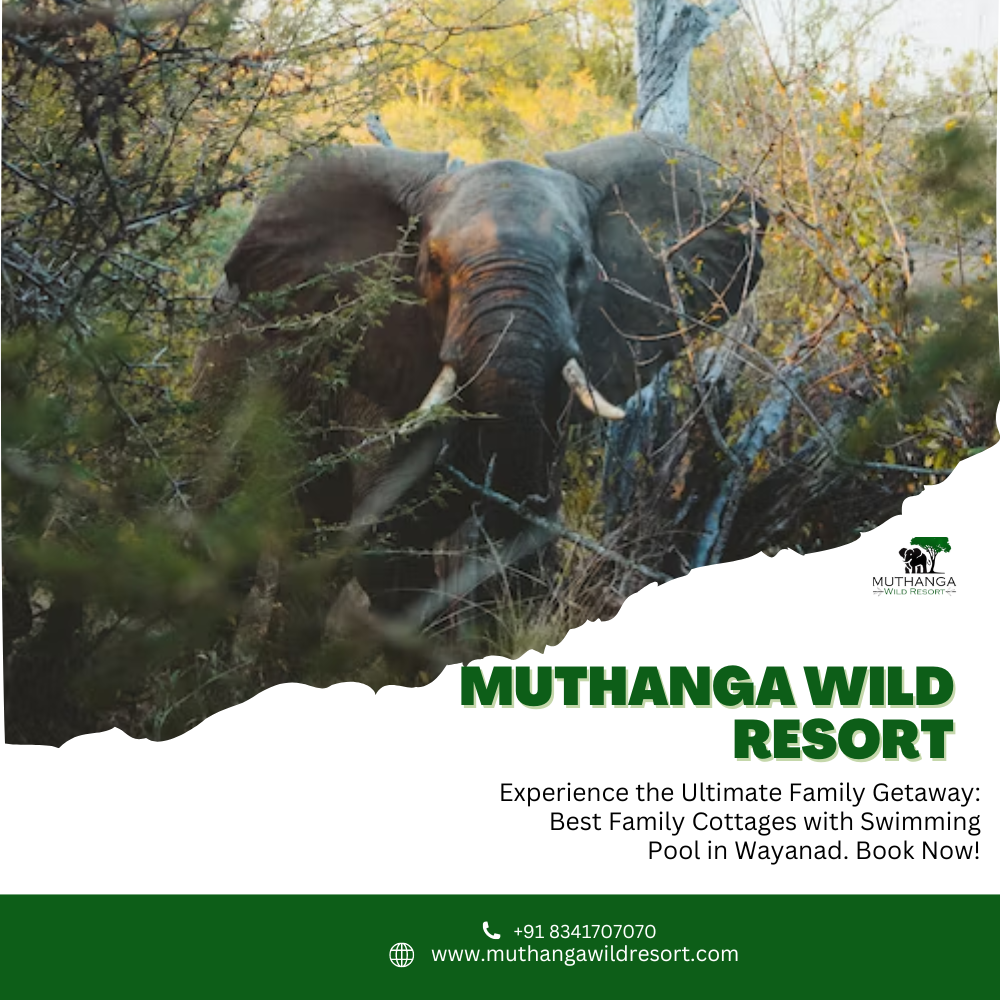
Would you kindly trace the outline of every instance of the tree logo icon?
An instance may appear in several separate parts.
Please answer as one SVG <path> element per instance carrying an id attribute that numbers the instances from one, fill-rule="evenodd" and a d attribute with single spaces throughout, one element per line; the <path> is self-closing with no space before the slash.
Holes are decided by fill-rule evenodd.
<path id="1" fill-rule="evenodd" d="M 952 551 L 947 537 L 916 536 L 910 540 L 910 547 L 905 547 L 899 550 L 900 557 L 904 560 L 906 574 L 930 574 L 935 572 L 936 560 L 939 553 Z"/>

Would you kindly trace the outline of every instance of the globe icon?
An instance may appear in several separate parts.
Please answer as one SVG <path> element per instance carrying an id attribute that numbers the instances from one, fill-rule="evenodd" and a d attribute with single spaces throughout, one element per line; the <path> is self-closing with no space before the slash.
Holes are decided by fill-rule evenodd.
<path id="1" fill-rule="evenodd" d="M 390 950 L 390 960 L 392 964 L 400 968 L 404 968 L 410 965 L 414 960 L 415 955 L 414 950 L 409 944 L 401 942 L 392 946 Z"/>

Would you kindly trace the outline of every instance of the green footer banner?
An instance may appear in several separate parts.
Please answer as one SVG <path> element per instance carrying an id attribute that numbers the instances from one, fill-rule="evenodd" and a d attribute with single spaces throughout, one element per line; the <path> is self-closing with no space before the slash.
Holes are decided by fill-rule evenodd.
<path id="1" fill-rule="evenodd" d="M 15 897 L 6 899 L 4 989 L 12 996 L 100 995 L 104 996 L 313 995 L 454 996 L 457 990 L 480 996 L 509 995 L 511 988 L 533 996 L 563 989 L 584 997 L 649 990 L 659 995 L 681 990 L 708 995 L 770 996 L 788 988 L 816 998 L 841 997 L 849 988 L 864 996 L 963 992 L 991 982 L 999 899 L 945 895 L 740 896 L 574 895 Z"/>

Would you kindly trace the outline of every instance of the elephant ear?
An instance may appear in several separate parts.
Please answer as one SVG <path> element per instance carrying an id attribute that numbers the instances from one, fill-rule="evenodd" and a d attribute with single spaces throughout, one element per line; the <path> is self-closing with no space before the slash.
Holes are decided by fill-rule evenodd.
<path id="1" fill-rule="evenodd" d="M 594 249 L 608 279 L 594 282 L 584 303 L 579 336 L 590 376 L 603 393 L 619 402 L 633 393 L 678 351 L 682 334 L 696 333 L 724 324 L 738 309 L 756 283 L 763 263 L 759 247 L 768 218 L 762 205 L 720 173 L 718 164 L 669 135 L 637 131 L 545 157 L 550 166 L 570 174 L 583 183 L 593 208 Z"/>
<path id="2" fill-rule="evenodd" d="M 296 163 L 282 190 L 265 199 L 225 265 L 228 288 L 216 294 L 226 303 L 256 293 L 299 286 L 322 275 L 335 265 L 367 260 L 374 256 L 393 252 L 399 243 L 420 192 L 433 179 L 446 171 L 447 153 L 426 154 L 373 146 L 339 149 L 321 157 Z M 312 311 L 325 305 L 318 281 L 314 289 L 302 289 L 305 294 L 294 301 L 301 311 Z"/>
<path id="3" fill-rule="evenodd" d="M 296 163 L 281 190 L 265 198 L 225 265 L 226 278 L 215 293 L 215 306 L 224 309 L 255 294 L 285 291 L 280 297 L 257 299 L 253 311 L 271 322 L 279 315 L 309 314 L 332 309 L 339 297 L 352 294 L 359 277 L 371 269 L 375 258 L 396 253 L 412 217 L 418 214 L 421 194 L 447 168 L 447 153 L 420 153 L 373 146 L 339 149 L 320 157 Z M 362 317 L 364 342 L 352 365 L 351 386 L 392 419 L 416 407 L 440 368 L 431 325 L 423 306 L 396 302 L 373 322 Z M 415 254 L 402 254 L 394 262 L 396 275 L 413 278 Z M 359 265 L 343 269 L 337 265 Z"/>

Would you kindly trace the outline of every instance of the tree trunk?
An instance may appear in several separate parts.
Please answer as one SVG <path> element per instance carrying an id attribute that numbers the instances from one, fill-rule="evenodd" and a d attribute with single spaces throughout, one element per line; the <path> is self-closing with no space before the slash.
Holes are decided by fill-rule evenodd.
<path id="1" fill-rule="evenodd" d="M 715 0 L 704 8 L 682 0 L 635 0 L 636 49 L 635 58 L 638 93 L 636 121 L 640 128 L 671 133 L 682 139 L 687 137 L 690 115 L 689 78 L 692 55 L 738 8 L 738 0 Z"/>

